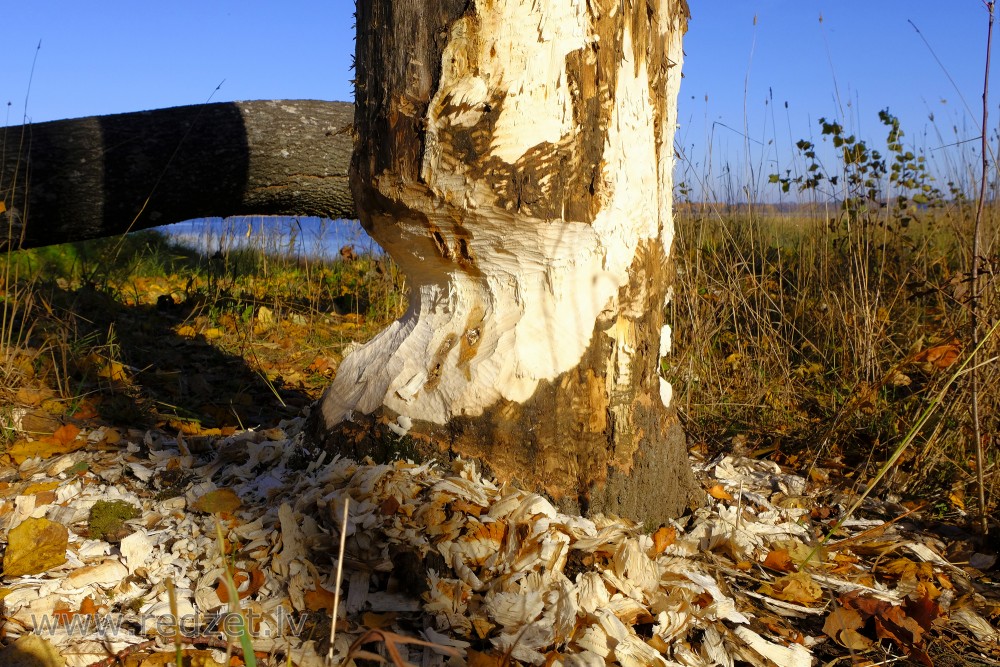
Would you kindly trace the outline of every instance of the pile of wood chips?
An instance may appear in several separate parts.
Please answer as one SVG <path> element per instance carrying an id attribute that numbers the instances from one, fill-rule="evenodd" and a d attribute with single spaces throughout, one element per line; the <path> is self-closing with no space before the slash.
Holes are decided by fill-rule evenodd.
<path id="1" fill-rule="evenodd" d="M 245 431 L 225 438 L 186 439 L 155 431 L 118 433 L 106 428 L 77 434 L 87 446 L 48 459 L 30 458 L 0 471 L 0 536 L 4 544 L 2 664 L 42 654 L 39 664 L 67 665 L 172 664 L 176 643 L 199 665 L 225 664 L 229 613 L 226 567 L 235 583 L 260 665 L 326 665 L 335 592 L 340 588 L 333 665 L 374 654 L 422 665 L 726 665 L 805 667 L 850 656 L 856 664 L 873 664 L 894 656 L 927 665 L 944 648 L 990 665 L 1000 658 L 999 587 L 976 577 L 996 565 L 987 554 L 975 554 L 962 564 L 950 564 L 938 539 L 914 531 L 906 521 L 886 522 L 896 507 L 872 499 L 821 545 L 850 502 L 829 489 L 821 474 L 798 478 L 770 462 L 731 457 L 693 464 L 707 492 L 705 506 L 673 524 L 649 530 L 625 520 L 562 515 L 544 497 L 482 478 L 468 462 L 376 465 L 311 453 L 303 443 L 301 417 L 269 431 Z M 94 521 L 110 507 L 121 513 L 121 529 L 97 531 Z M 346 529 L 342 579 L 337 582 L 338 546 Z"/>

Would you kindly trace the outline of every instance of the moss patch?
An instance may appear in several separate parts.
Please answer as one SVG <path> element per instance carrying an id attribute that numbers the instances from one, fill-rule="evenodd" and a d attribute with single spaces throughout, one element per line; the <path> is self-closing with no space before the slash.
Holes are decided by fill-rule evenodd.
<path id="1" fill-rule="evenodd" d="M 125 501 L 116 500 L 114 501 L 97 501 L 91 509 L 88 522 L 88 533 L 90 538 L 104 540 L 110 542 L 118 542 L 132 532 L 126 528 L 124 524 L 128 520 L 136 518 L 141 515 L 141 509 Z"/>

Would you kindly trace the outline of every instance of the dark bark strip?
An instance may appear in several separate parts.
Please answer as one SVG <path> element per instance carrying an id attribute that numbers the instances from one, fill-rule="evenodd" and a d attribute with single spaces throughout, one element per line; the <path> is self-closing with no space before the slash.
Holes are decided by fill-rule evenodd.
<path id="1" fill-rule="evenodd" d="M 349 162 L 353 144 L 353 105 L 347 103 L 297 100 L 221 103 L 49 122 L 3 129 L 1 134 L 0 195 L 8 212 L 0 214 L 0 247 L 31 247 L 106 236 L 207 216 L 274 215 L 356 218 L 348 181 Z"/>

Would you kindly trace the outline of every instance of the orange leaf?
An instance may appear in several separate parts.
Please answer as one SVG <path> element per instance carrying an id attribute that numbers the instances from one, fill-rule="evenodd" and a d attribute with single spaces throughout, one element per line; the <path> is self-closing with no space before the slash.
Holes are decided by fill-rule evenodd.
<path id="1" fill-rule="evenodd" d="M 80 429 L 76 426 L 72 424 L 65 424 L 59 428 L 53 433 L 52 437 L 55 442 L 64 446 L 74 441 L 80 432 Z"/>
<path id="2" fill-rule="evenodd" d="M 304 601 L 307 608 L 311 611 L 318 611 L 325 610 L 331 615 L 333 612 L 335 593 L 324 588 L 316 581 L 314 590 L 305 592 L 304 597 Z"/>
<path id="3" fill-rule="evenodd" d="M 663 553 L 667 547 L 671 546 L 676 541 L 676 529 L 672 526 L 663 526 L 653 533 L 652 537 L 654 545 L 653 548 L 653 555 L 657 555 Z"/>
<path id="4" fill-rule="evenodd" d="M 54 619 L 57 624 L 68 625 L 70 621 L 73 617 L 78 615 L 87 616 L 93 616 L 97 614 L 98 608 L 91 596 L 87 596 L 81 603 L 78 611 L 72 611 L 69 606 L 64 603 L 57 604 L 53 611 L 53 615 Z"/>
<path id="5" fill-rule="evenodd" d="M 389 496 L 381 503 L 380 512 L 383 516 L 390 516 L 396 513 L 400 506 L 400 502 L 393 496 Z"/>
<path id="6" fill-rule="evenodd" d="M 922 596 L 917 599 L 907 597 L 904 603 L 906 613 L 920 625 L 922 629 L 926 631 L 930 629 L 933 623 L 940 615 L 940 608 L 937 603 L 933 601 L 925 588 Z"/>
<path id="7" fill-rule="evenodd" d="M 364 626 L 370 629 L 378 629 L 389 628 L 399 615 L 394 612 L 379 613 L 369 612 L 365 612 L 362 617 L 362 622 Z"/>
<path id="8" fill-rule="evenodd" d="M 930 347 L 918 353 L 914 356 L 914 361 L 921 363 L 927 363 L 939 369 L 945 369 L 952 365 L 958 358 L 961 348 L 958 341 L 954 339 L 946 343 Z"/>
<path id="9" fill-rule="evenodd" d="M 509 662 L 504 656 L 491 653 L 480 652 L 470 648 L 466 652 L 466 660 L 468 667 L 498 667 Z"/>
<path id="10" fill-rule="evenodd" d="M 845 607 L 836 607 L 827 617 L 824 623 L 823 632 L 842 646 L 856 650 L 865 650 L 871 642 L 865 638 L 861 637 L 856 631 L 864 626 L 864 621 L 856 610 Z M 861 639 L 867 640 L 867 645 L 859 645 L 864 643 Z"/>
<path id="11" fill-rule="evenodd" d="M 258 569 L 250 570 L 237 570 L 233 575 L 233 581 L 238 590 L 245 583 L 249 581 L 248 586 L 242 592 L 238 592 L 238 598 L 242 600 L 258 592 L 265 582 L 265 575 Z M 216 587 L 216 594 L 220 601 L 224 603 L 229 601 L 228 587 L 224 578 L 220 578 Z"/>
<path id="12" fill-rule="evenodd" d="M 715 499 L 732 501 L 734 499 L 732 495 L 727 492 L 721 484 L 716 484 L 707 490 L 708 494 Z"/>
<path id="13" fill-rule="evenodd" d="M 762 565 L 769 569 L 781 572 L 794 572 L 796 568 L 787 549 L 777 549 L 768 553 Z"/>

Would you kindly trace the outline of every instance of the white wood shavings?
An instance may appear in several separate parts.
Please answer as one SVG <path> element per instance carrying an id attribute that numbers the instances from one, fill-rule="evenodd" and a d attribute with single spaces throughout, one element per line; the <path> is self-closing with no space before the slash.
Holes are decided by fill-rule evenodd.
<path id="1" fill-rule="evenodd" d="M 128 576 L 129 570 L 117 559 L 104 561 L 100 563 L 79 568 L 70 573 L 62 582 L 62 588 L 68 590 L 86 588 L 96 584 L 104 586 L 115 584 Z"/>
<path id="2" fill-rule="evenodd" d="M 653 634 L 657 636 L 668 644 L 673 643 L 674 639 L 682 635 L 689 628 L 692 621 L 692 615 L 685 611 L 661 611 L 656 618 L 656 622 L 653 627 Z"/>
<path id="3" fill-rule="evenodd" d="M 303 544 L 302 536 L 290 505 L 282 504 L 279 508 L 279 517 L 282 540 L 282 550 L 273 560 L 276 571 L 280 574 L 287 574 L 292 560 L 304 559 L 306 555 Z"/>
<path id="4" fill-rule="evenodd" d="M 139 530 L 124 538 L 120 544 L 120 550 L 126 566 L 129 572 L 135 572 L 136 569 L 143 565 L 152 554 L 153 543 L 148 536 L 145 531 Z"/>
<path id="5" fill-rule="evenodd" d="M 981 616 L 967 606 L 960 607 L 962 608 L 952 610 L 951 615 L 952 620 L 964 627 L 969 631 L 980 641 L 990 644 L 995 644 L 1000 641 L 1000 631 L 993 627 Z"/>
<path id="6" fill-rule="evenodd" d="M 552 628 L 542 623 L 533 623 L 515 632 L 504 632 L 491 640 L 496 649 L 504 654 L 508 654 L 517 661 L 538 665 L 545 662 L 545 655 L 541 650 L 550 645 L 553 638 Z"/>
<path id="7" fill-rule="evenodd" d="M 541 592 L 536 590 L 525 590 L 520 592 L 504 592 L 486 595 L 484 599 L 485 608 L 490 618 L 495 622 L 506 629 L 518 629 L 532 622 L 540 616 L 544 607 L 544 598 Z"/>
<path id="8" fill-rule="evenodd" d="M 636 586 L 649 595 L 659 588 L 659 570 L 655 562 L 649 558 L 637 539 L 626 539 L 620 546 L 613 559 L 615 573 L 620 577 L 627 577 Z"/>
<path id="9" fill-rule="evenodd" d="M 599 609 L 604 607 L 610 602 L 610 596 L 606 587 L 600 574 L 596 572 L 587 572 L 579 574 L 576 581 L 578 592 L 578 598 L 581 609 L 589 614 L 593 614 Z"/>
<path id="10" fill-rule="evenodd" d="M 365 571 L 352 572 L 348 579 L 347 586 L 347 595 L 344 601 L 345 610 L 348 614 L 357 613 L 366 606 L 371 576 L 369 572 Z"/>
<path id="11" fill-rule="evenodd" d="M 754 665 L 801 664 L 809 649 L 787 645 L 745 629 L 753 606 L 791 616 L 827 613 L 745 590 L 734 600 L 722 579 L 738 575 L 727 559 L 750 553 L 759 562 L 769 551 L 792 544 L 808 545 L 813 527 L 805 510 L 774 501 L 776 491 L 794 491 L 797 485 L 772 464 L 733 458 L 704 466 L 701 474 L 743 493 L 739 502 L 714 502 L 676 525 L 677 539 L 659 554 L 638 525 L 608 517 L 579 518 L 563 515 L 542 497 L 485 480 L 465 461 L 454 461 L 444 470 L 429 464 L 367 465 L 335 457 L 293 472 L 286 464 L 297 445 L 259 434 L 232 441 L 268 471 L 257 477 L 240 456 L 192 468 L 196 492 L 158 503 L 131 475 L 97 485 L 93 473 L 61 482 L 56 491 L 66 503 L 36 507 L 34 495 L 8 499 L 13 509 L 0 527 L 1 540 L 20 504 L 21 517 L 40 511 L 78 528 L 97 499 L 122 499 L 145 510 L 132 524 L 139 529 L 118 545 L 71 536 L 67 564 L 41 575 L 6 582 L 14 590 L 5 597 L 8 636 L 14 637 L 58 604 L 75 610 L 88 595 L 130 624 L 139 622 L 128 601 L 146 600 L 143 611 L 156 614 L 166 609 L 165 581 L 172 578 L 185 602 L 183 609 L 207 616 L 224 607 L 214 589 L 223 575 L 214 536 L 214 517 L 186 510 L 187 502 L 216 487 L 234 488 L 244 500 L 238 519 L 227 526 L 229 540 L 240 545 L 237 571 L 260 570 L 252 587 L 246 578 L 240 582 L 245 608 L 261 615 L 261 646 L 283 646 L 300 665 L 324 664 L 313 643 L 288 634 L 300 613 L 315 614 L 305 597 L 319 586 L 332 591 L 331 566 L 340 529 L 338 510 L 347 497 L 352 498 L 342 611 L 357 628 L 365 611 L 402 613 L 432 628 L 427 638 L 465 650 L 470 640 L 490 640 L 498 652 L 511 647 L 513 659 L 529 665 L 550 658 L 553 665 L 723 665 L 731 667 L 734 657 Z M 869 588 L 815 571 L 813 580 L 832 593 L 859 592 L 898 604 L 905 589 L 894 582 L 878 582 Z M 969 605 L 948 611 L 956 626 L 985 642 L 998 640 L 996 630 Z M 136 450 L 132 462 L 155 475 L 184 456 L 162 438 L 154 438 L 162 449 L 150 458 Z M 426 577 L 420 564 L 425 557 L 441 558 L 439 571 L 426 574 L 427 592 L 420 597 L 395 584 Z M 912 551 L 939 572 L 958 575 L 932 548 L 918 544 Z M 80 451 L 76 460 L 107 468 L 125 465 L 104 453 Z M 409 659 L 420 664 L 445 664 L 445 658 L 432 650 L 410 648 Z M 666 647 L 662 656 L 632 627 L 641 619 L 653 619 L 654 646 Z M 358 632 L 339 633 L 334 655 L 343 657 Z M 399 553 L 415 554 L 417 571 L 401 570 Z M 72 651 L 73 640 L 59 634 L 54 640 L 61 651 Z M 31 481 L 46 481 L 43 461 Z M 266 488 L 266 497 L 247 490 Z"/>
<path id="12" fill-rule="evenodd" d="M 793 643 L 788 646 L 782 646 L 766 640 L 762 637 L 745 626 L 738 626 L 732 632 L 757 653 L 779 667 L 809 667 L 813 664 L 810 652 L 803 646 Z"/>

